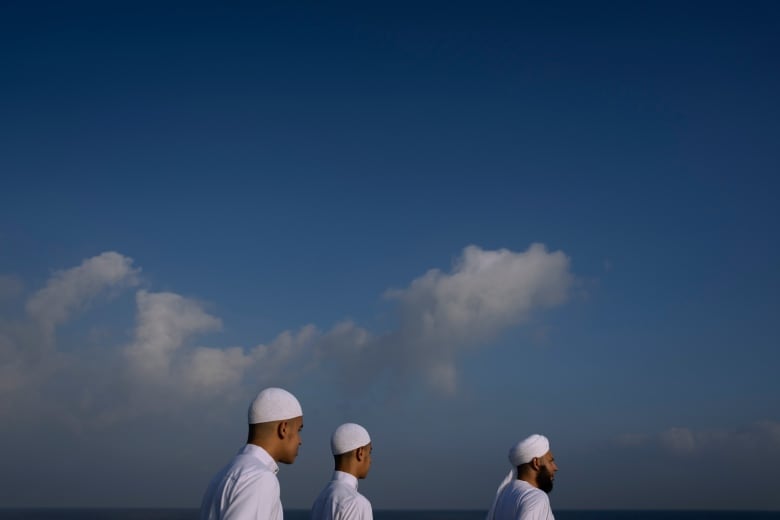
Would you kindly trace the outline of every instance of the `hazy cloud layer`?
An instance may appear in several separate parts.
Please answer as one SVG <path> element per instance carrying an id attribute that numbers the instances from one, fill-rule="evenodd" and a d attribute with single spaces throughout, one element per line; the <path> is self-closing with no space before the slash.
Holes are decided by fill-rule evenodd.
<path id="1" fill-rule="evenodd" d="M 197 344 L 197 337 L 221 330 L 222 321 L 205 310 L 201 302 L 170 292 L 154 292 L 142 288 L 135 293 L 135 327 L 128 341 L 103 347 L 101 356 L 91 360 L 80 348 L 57 349 L 57 328 L 97 303 L 140 284 L 140 268 L 134 267 L 132 259 L 111 251 L 83 261 L 79 266 L 56 273 L 26 301 L 27 319 L 0 323 L 0 373 L 2 377 L 0 414 L 21 401 L 24 393 L 26 406 L 35 406 L 28 395 L 37 395 L 42 402 L 72 399 L 61 407 L 77 415 L 91 415 L 113 420 L 150 411 L 161 411 L 170 405 L 211 396 L 236 395 L 244 384 L 259 385 L 272 383 L 277 375 L 296 376 L 312 369 L 333 375 L 333 380 L 364 386 L 384 371 L 394 379 L 423 376 L 439 390 L 451 393 L 457 391 L 457 362 L 459 351 L 484 345 L 507 328 L 523 323 L 533 312 L 565 303 L 574 280 L 569 270 L 569 259 L 561 252 L 548 252 L 543 245 L 535 244 L 520 254 L 507 250 L 487 251 L 473 245 L 466 248 L 448 273 L 433 268 L 405 288 L 388 291 L 384 297 L 397 303 L 397 327 L 378 335 L 350 321 L 339 322 L 325 332 L 306 324 L 297 331 L 283 331 L 269 342 L 250 347 L 219 347 Z M 19 293 L 21 283 L 5 276 L 7 292 Z M 49 394 L 53 385 L 65 392 Z"/>
<path id="2" fill-rule="evenodd" d="M 685 427 L 673 427 L 656 434 L 627 434 L 618 439 L 619 443 L 625 446 L 644 446 L 655 447 L 669 454 L 683 456 L 687 455 L 712 454 L 743 454 L 754 451 L 761 451 L 768 453 L 780 454 L 780 423 L 768 420 L 754 423 L 740 430 L 698 430 Z"/>

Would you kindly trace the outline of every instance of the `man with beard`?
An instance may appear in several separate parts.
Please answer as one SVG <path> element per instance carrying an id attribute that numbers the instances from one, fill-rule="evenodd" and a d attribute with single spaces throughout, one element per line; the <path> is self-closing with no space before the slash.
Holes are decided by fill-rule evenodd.
<path id="1" fill-rule="evenodd" d="M 498 488 L 494 501 L 487 516 L 487 520 L 554 520 L 548 496 L 553 487 L 553 482 L 557 467 L 547 438 L 541 435 L 534 434 L 514 445 L 509 452 L 509 460 L 513 468 Z"/>

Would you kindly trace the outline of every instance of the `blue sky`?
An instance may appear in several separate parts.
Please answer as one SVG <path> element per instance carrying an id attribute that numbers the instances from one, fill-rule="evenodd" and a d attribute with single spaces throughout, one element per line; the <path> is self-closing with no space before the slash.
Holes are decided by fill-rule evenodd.
<path id="1" fill-rule="evenodd" d="M 780 508 L 780 394 L 777 320 L 780 265 L 778 181 L 780 11 L 772 2 L 534 5 L 426 3 L 262 5 L 50 3 L 5 4 L 0 12 L 0 411 L 0 506 L 196 506 L 209 478 L 243 442 L 246 405 L 261 387 L 280 384 L 298 394 L 305 412 L 304 446 L 297 462 L 279 473 L 286 507 L 308 508 L 329 475 L 328 435 L 343 421 L 360 422 L 375 438 L 375 467 L 361 488 L 377 508 L 487 508 L 507 465 L 506 451 L 517 439 L 534 432 L 548 434 L 561 469 L 552 498 L 553 508 Z"/>

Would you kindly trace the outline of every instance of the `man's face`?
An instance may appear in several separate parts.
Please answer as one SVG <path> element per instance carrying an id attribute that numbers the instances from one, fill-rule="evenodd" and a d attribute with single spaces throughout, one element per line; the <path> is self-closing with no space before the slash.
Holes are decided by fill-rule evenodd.
<path id="1" fill-rule="evenodd" d="M 554 476 L 558 469 L 551 451 L 539 459 L 541 466 L 537 475 L 537 482 L 539 489 L 540 489 L 547 493 L 551 492 L 553 488 Z"/>
<path id="2" fill-rule="evenodd" d="M 299 448 L 302 443 L 300 433 L 303 427 L 303 418 L 301 416 L 287 420 L 286 434 L 284 440 L 284 450 L 283 457 L 278 461 L 288 464 L 292 464 L 298 456 Z"/>
<path id="3" fill-rule="evenodd" d="M 360 464 L 360 473 L 358 478 L 366 478 L 370 470 L 372 459 L 371 455 L 372 451 L 372 444 L 370 443 L 362 448 L 363 458 Z"/>

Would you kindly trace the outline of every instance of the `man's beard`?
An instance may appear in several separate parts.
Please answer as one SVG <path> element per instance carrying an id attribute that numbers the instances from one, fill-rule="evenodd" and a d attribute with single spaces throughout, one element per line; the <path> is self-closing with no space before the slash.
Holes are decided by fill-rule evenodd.
<path id="1" fill-rule="evenodd" d="M 537 482 L 539 489 L 549 494 L 553 488 L 553 477 L 550 472 L 546 466 L 542 466 L 539 471 L 537 475 Z"/>

